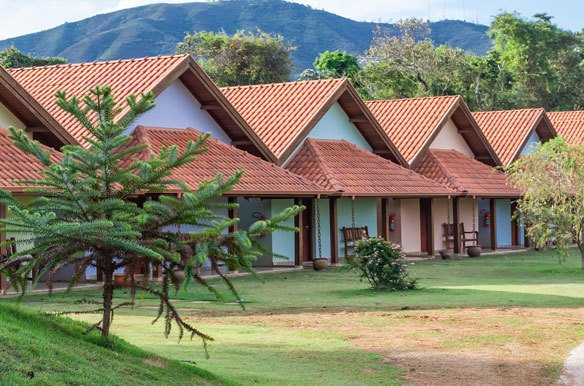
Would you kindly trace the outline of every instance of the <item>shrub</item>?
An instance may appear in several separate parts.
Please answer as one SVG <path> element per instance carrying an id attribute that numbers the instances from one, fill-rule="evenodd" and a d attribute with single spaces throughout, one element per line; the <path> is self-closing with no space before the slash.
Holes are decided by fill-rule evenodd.
<path id="1" fill-rule="evenodd" d="M 373 289 L 380 290 L 407 290 L 416 288 L 416 280 L 409 278 L 407 264 L 404 258 L 405 256 L 400 246 L 396 244 L 390 243 L 381 238 L 369 238 L 357 242 L 355 249 L 355 255 L 352 259 L 348 260 L 349 267 L 358 272 L 361 278 L 367 278 Z"/>

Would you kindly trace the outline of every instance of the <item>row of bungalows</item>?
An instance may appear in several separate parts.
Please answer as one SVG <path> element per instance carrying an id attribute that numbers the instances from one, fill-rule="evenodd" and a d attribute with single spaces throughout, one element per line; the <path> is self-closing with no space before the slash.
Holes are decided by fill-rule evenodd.
<path id="1" fill-rule="evenodd" d="M 156 96 L 156 107 L 140 117 L 128 131 L 135 143 L 149 145 L 144 157 L 170 145 L 184 146 L 205 132 L 212 133 L 204 152 L 192 166 L 185 166 L 176 174 L 192 188 L 219 173 L 229 175 L 238 170 L 245 170 L 242 182 L 222 201 L 240 203 L 239 210 L 223 213 L 240 219 L 239 226 L 245 228 L 256 220 L 269 217 L 294 203 L 308 207 L 293 223 L 301 230 L 297 234 L 275 233 L 262 240 L 269 254 L 257 260 L 256 266 L 301 265 L 317 257 L 326 257 L 333 263 L 342 263 L 348 254 L 344 238 L 348 229 L 366 228 L 369 236 L 378 236 L 400 244 L 408 254 L 434 255 L 440 250 L 452 247 L 455 252 L 464 253 L 460 230 L 477 231 L 480 245 L 489 250 L 524 245 L 521 222 L 511 219 L 520 193 L 508 184 L 505 175 L 494 168 L 503 167 L 531 148 L 532 143 L 547 140 L 557 134 L 543 110 L 472 113 L 459 96 L 364 102 L 347 79 L 338 79 L 218 88 L 190 56 L 185 55 L 16 69 L 0 72 L 0 127 L 14 126 L 26 129 L 33 138 L 56 150 L 67 144 L 87 145 L 91 134 L 71 116 L 55 104 L 55 91 L 62 90 L 70 96 L 83 95 L 94 85 L 111 86 L 118 100 L 152 91 Z M 4 161 L 25 160 L 30 166 L 0 165 L 0 181 L 8 188 L 14 179 L 36 175 L 11 174 L 10 170 L 39 170 L 37 165 L 8 141 L 2 131 L 3 145 L 19 154 Z M 452 224 L 454 231 L 453 246 L 445 239 L 445 224 Z M 100 273 L 88 272 L 90 278 Z"/>

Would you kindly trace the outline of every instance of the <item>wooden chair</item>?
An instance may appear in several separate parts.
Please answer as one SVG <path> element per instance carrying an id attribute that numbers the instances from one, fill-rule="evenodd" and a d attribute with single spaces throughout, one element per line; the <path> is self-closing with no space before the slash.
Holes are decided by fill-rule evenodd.
<path id="1" fill-rule="evenodd" d="M 349 252 L 354 250 L 355 246 L 355 242 L 361 240 L 365 238 L 369 238 L 368 227 L 364 226 L 365 227 L 345 228 L 347 227 L 340 228 L 343 234 L 344 242 L 345 253 L 345 257 L 352 256 Z"/>
<path id="2" fill-rule="evenodd" d="M 442 224 L 443 228 L 443 237 L 444 249 L 449 250 L 454 250 L 455 242 L 455 233 L 454 224 L 450 224 L 444 223 Z"/>
<path id="3" fill-rule="evenodd" d="M 460 223 L 460 234 L 461 242 L 464 249 L 468 246 L 473 246 L 479 245 L 479 240 L 478 231 L 465 231 L 464 224 L 465 223 Z M 467 243 L 472 243 L 469 245 L 467 245 Z"/>

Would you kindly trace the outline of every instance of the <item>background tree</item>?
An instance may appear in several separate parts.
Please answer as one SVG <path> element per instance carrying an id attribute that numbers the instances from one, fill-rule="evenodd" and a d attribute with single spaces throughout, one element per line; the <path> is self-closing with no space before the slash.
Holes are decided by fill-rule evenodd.
<path id="1" fill-rule="evenodd" d="M 314 63 L 314 67 L 319 74 L 323 77 L 333 78 L 346 77 L 352 80 L 359 73 L 360 69 L 357 57 L 341 51 L 326 51 L 317 57 Z"/>
<path id="2" fill-rule="evenodd" d="M 511 165 L 507 171 L 512 183 L 523 191 L 524 195 L 518 202 L 518 209 L 525 217 L 528 235 L 534 242 L 537 247 L 544 247 L 552 243 L 564 254 L 575 242 L 578 247 L 582 257 L 582 268 L 584 268 L 584 146 L 567 144 L 562 138 L 558 137 L 538 146 L 536 150 L 531 154 L 523 156 Z"/>
<path id="3" fill-rule="evenodd" d="M 59 64 L 67 63 L 65 59 L 60 57 L 35 57 L 29 54 L 24 54 L 16 48 L 12 47 L 4 50 L 0 51 L 0 66 L 7 68 L 29 67 L 34 66 L 41 66 Z"/>
<path id="4" fill-rule="evenodd" d="M 394 35 L 387 30 L 377 29 L 369 50 L 360 58 L 364 65 L 361 82 L 372 98 L 434 96 L 455 93 L 463 94 L 457 79 L 467 68 L 466 56 L 463 50 L 443 46 L 435 47 L 429 36 L 431 32 L 428 23 L 418 19 L 407 19 L 399 22 L 395 26 L 400 30 L 398 34 Z"/>
<path id="5" fill-rule="evenodd" d="M 244 85 L 282 82 L 289 81 L 294 65 L 290 55 L 296 48 L 285 41 L 282 35 L 265 33 L 258 29 L 254 32 L 239 31 L 230 36 L 224 31 L 218 33 L 203 31 L 192 34 L 187 34 L 184 39 L 177 47 L 177 53 L 182 54 L 186 53 L 194 55 L 199 62 L 212 79 L 220 86 Z"/>
<path id="6" fill-rule="evenodd" d="M 228 232 L 229 227 L 237 221 L 216 214 L 217 210 L 235 205 L 213 203 L 216 199 L 234 188 L 241 176 L 241 172 L 226 178 L 219 175 L 214 180 L 202 183 L 196 191 L 189 190 L 182 181 L 171 178 L 174 170 L 195 160 L 202 151 L 206 135 L 189 144 L 182 153 L 175 145 L 163 149 L 158 156 L 141 157 L 144 147 L 131 145 L 129 136 L 122 134 L 138 115 L 154 107 L 154 94 L 144 94 L 139 100 L 132 96 L 126 100 L 130 112 L 117 123 L 115 119 L 123 109 L 115 103 L 110 87 L 95 87 L 82 101 L 74 97 L 68 99 L 64 93 L 58 93 L 57 104 L 80 121 L 95 138 L 88 140 L 91 147 L 65 146 L 61 160 L 57 162 L 37 142 L 32 140 L 22 131 L 10 128 L 10 136 L 18 147 L 39 159 L 46 167 L 43 180 L 27 182 L 36 187 L 29 192 L 38 197 L 28 204 L 18 202 L 7 192 L 1 192 L 0 200 L 12 214 L 11 218 L 3 220 L 4 231 L 17 234 L 24 248 L 0 264 L 0 272 L 8 274 L 14 284 L 24 291 L 27 276 L 33 270 L 38 272 L 37 278 L 48 274 L 50 286 L 52 275 L 65 266 L 73 264 L 76 268 L 71 284 L 75 283 L 90 265 L 103 271 L 104 279 L 102 313 L 102 319 L 93 326 L 100 329 L 104 338 L 108 336 L 114 309 L 127 304 L 113 305 L 114 291 L 123 287 L 113 282 L 114 271 L 124 268 L 130 279 L 131 292 L 144 291 L 161 299 L 157 318 L 164 317 L 166 336 L 175 325 L 181 338 L 184 332 L 201 338 L 205 342 L 211 338 L 181 318 L 170 297 L 171 283 L 178 290 L 192 278 L 219 295 L 196 271 L 209 259 L 212 269 L 222 276 L 217 267 L 223 263 L 232 268 L 251 270 L 251 261 L 266 252 L 256 240 L 267 232 L 278 230 L 292 231 L 296 229 L 282 225 L 303 208 L 296 206 L 288 209 L 271 219 L 256 222 L 246 231 Z M 143 283 L 134 282 L 132 274 L 136 266 L 161 265 L 163 277 L 162 288 L 148 286 L 147 278 Z M 146 192 L 164 192 L 171 187 L 178 188 L 183 192 L 179 197 L 169 194 L 146 200 L 139 198 Z M 178 225 L 192 225 L 196 230 L 180 237 L 175 230 Z M 224 278 L 237 297 L 234 287 Z"/>

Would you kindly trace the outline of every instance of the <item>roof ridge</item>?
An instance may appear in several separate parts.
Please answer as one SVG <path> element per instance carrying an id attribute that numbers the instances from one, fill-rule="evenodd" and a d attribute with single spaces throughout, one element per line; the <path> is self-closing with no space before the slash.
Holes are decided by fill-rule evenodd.
<path id="1" fill-rule="evenodd" d="M 173 58 L 178 58 L 180 57 L 185 58 L 191 56 L 188 54 L 175 54 L 171 55 L 161 55 L 149 57 L 129 58 L 123 59 L 105 60 L 89 62 L 85 62 L 69 63 L 49 65 L 9 68 L 5 70 L 12 73 L 17 72 L 22 72 L 24 71 L 51 68 L 77 67 L 95 65 L 99 65 L 115 63 L 121 63 L 143 61 L 160 59 Z"/>
<path id="2" fill-rule="evenodd" d="M 463 98 L 459 95 L 458 94 L 454 95 L 433 96 L 423 97 L 404 98 L 388 99 L 382 99 L 370 100 L 366 100 L 365 103 L 376 103 L 406 101 L 426 100 L 433 99 L 448 99 L 453 98 L 451 99 Z"/>
<path id="3" fill-rule="evenodd" d="M 307 138 L 305 141 L 305 145 L 306 145 L 310 153 L 313 153 L 316 163 L 323 172 L 324 177 L 326 177 L 329 183 L 335 191 L 340 192 L 344 191 L 344 190 L 341 184 L 334 175 L 334 174 L 327 165 L 320 152 L 315 145 L 311 138 Z"/>
<path id="4" fill-rule="evenodd" d="M 347 79 L 345 76 L 340 78 L 330 78 L 322 79 L 306 80 L 282 82 L 277 82 L 257 84 L 245 85 L 229 86 L 219 87 L 220 90 L 247 89 L 258 88 L 291 85 L 299 84 L 316 83 L 337 82 L 341 82 L 341 83 Z"/>
<path id="5" fill-rule="evenodd" d="M 471 112 L 473 115 L 490 114 L 499 114 L 508 113 L 534 111 L 545 112 L 545 109 L 541 107 L 540 107 L 535 108 L 513 109 L 496 110 L 476 111 Z"/>

